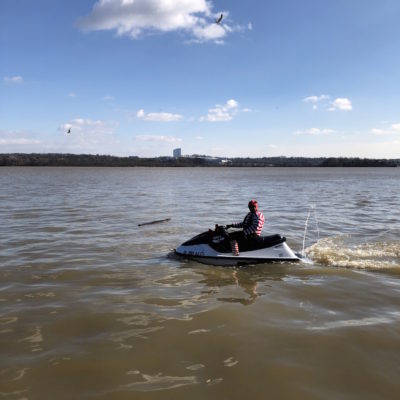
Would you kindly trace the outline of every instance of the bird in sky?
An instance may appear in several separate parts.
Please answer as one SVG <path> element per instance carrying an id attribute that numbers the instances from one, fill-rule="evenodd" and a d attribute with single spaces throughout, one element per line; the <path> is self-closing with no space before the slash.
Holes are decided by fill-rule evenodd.
<path id="1" fill-rule="evenodd" d="M 71 128 L 69 128 L 67 132 L 69 135 L 71 132 Z"/>
<path id="2" fill-rule="evenodd" d="M 220 17 L 215 21 L 217 24 L 220 24 L 223 18 L 223 14 L 221 13 Z"/>

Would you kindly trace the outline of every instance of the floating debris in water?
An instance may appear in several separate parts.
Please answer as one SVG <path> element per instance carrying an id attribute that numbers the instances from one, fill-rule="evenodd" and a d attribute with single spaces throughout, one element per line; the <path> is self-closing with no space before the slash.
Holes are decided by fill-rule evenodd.
<path id="1" fill-rule="evenodd" d="M 170 218 L 165 218 L 167 219 L 156 220 L 148 222 L 143 222 L 145 223 L 138 224 L 138 226 L 142 226 L 156 224 L 170 221 L 172 219 Z"/>

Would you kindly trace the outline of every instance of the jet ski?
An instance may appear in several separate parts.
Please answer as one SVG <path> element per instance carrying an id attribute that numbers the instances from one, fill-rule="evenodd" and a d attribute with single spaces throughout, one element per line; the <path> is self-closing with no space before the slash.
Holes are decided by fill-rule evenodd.
<path id="1" fill-rule="evenodd" d="M 217 225 L 215 230 L 210 230 L 202 233 L 185 242 L 175 249 L 175 254 L 206 264 L 224 266 L 234 266 L 260 263 L 283 262 L 296 262 L 300 261 L 300 255 L 293 252 L 287 244 L 285 238 L 278 234 L 267 236 L 262 236 L 239 243 L 239 255 L 234 255 L 232 251 L 229 235 L 225 227 Z"/>

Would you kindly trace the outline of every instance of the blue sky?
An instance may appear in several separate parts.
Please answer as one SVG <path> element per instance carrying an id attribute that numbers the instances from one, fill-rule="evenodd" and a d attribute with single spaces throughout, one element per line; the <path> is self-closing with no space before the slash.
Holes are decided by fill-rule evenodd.
<path id="1" fill-rule="evenodd" d="M 152 0 L 0 0 L 0 152 L 52 152 L 150 156 L 172 155 L 172 148 L 181 147 L 183 154 L 203 154 L 226 157 L 293 156 L 319 157 L 346 156 L 381 158 L 400 158 L 400 0 L 282 0 L 278 1 Z M 215 21 L 222 12 L 224 17 L 219 25 Z"/>

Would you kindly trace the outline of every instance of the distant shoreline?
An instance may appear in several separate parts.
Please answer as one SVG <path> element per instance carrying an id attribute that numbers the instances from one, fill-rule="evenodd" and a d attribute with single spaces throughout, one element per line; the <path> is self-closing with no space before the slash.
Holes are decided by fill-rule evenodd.
<path id="1" fill-rule="evenodd" d="M 50 166 L 54 167 L 61 166 L 92 167 L 219 167 L 223 168 L 230 167 L 400 167 L 400 159 L 378 159 L 339 157 L 321 157 L 317 158 L 299 157 L 273 157 L 251 158 L 231 158 L 213 157 L 201 155 L 184 156 L 176 158 L 170 157 L 141 158 L 136 156 L 122 157 L 106 155 L 47 153 L 32 153 L 28 154 L 22 153 L 5 153 L 0 155 L 0 166 Z"/>

